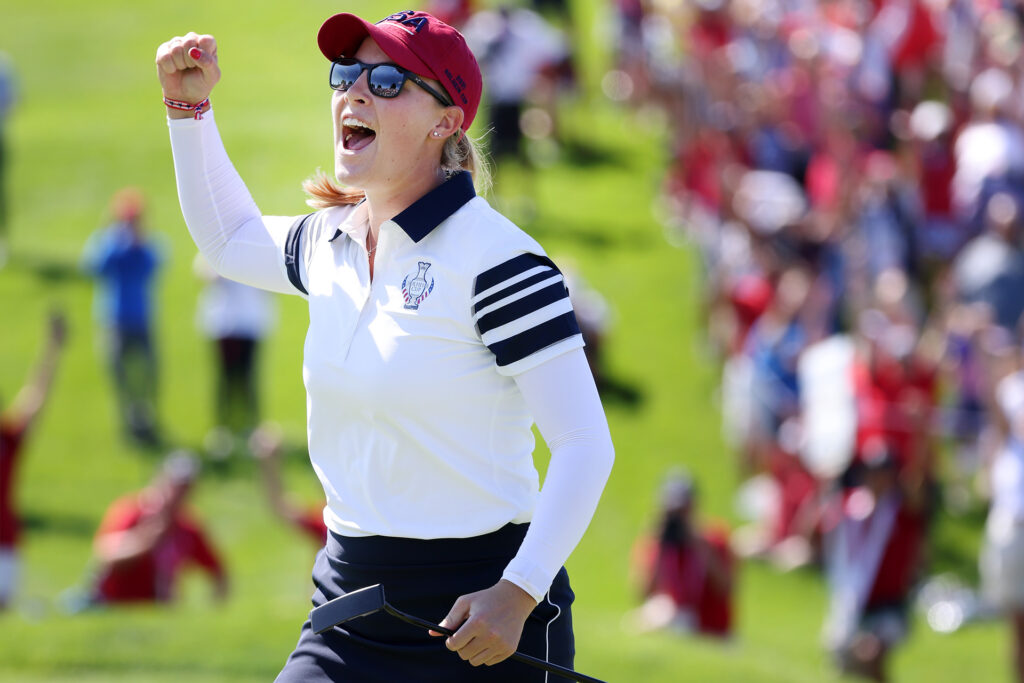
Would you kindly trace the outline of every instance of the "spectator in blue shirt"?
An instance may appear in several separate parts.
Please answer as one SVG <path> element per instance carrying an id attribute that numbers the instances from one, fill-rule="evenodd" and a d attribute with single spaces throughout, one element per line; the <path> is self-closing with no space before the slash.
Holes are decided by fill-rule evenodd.
<path id="1" fill-rule="evenodd" d="M 109 354 L 124 431 L 129 437 L 142 445 L 157 446 L 159 441 L 155 415 L 157 366 L 152 337 L 153 304 L 152 299 L 153 282 L 161 261 L 157 247 L 146 237 L 142 223 L 143 198 L 136 189 L 126 188 L 115 194 L 112 203 L 114 223 L 90 237 L 85 250 L 85 268 L 97 279 L 96 304 L 96 317 L 106 329 Z"/>

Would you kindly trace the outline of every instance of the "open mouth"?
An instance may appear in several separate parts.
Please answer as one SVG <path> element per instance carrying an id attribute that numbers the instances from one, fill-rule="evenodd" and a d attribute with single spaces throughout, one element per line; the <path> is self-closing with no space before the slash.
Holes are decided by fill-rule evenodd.
<path id="1" fill-rule="evenodd" d="M 375 138 L 376 134 L 375 130 L 366 123 L 354 117 L 347 117 L 342 120 L 342 140 L 344 149 L 351 151 L 356 151 L 366 148 Z"/>

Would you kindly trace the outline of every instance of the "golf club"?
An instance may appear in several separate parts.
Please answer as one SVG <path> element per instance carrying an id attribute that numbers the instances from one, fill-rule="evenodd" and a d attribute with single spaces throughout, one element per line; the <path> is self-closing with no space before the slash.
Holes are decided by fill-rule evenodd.
<path id="1" fill-rule="evenodd" d="M 386 601 L 383 587 L 379 583 L 341 596 L 313 609 L 310 613 L 311 626 L 315 633 L 320 634 L 337 625 L 359 617 L 366 616 L 382 611 L 404 622 L 451 636 L 453 631 L 401 611 L 395 608 Z M 604 683 L 598 679 L 593 678 L 564 667 L 518 652 L 511 654 L 512 659 L 573 680 L 592 683 Z"/>

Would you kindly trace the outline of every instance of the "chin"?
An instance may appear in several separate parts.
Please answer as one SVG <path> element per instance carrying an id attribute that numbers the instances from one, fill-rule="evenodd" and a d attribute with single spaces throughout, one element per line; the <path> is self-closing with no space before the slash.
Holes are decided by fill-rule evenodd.
<path id="1" fill-rule="evenodd" d="M 338 162 L 335 167 L 335 177 L 337 181 L 346 186 L 358 189 L 362 188 L 362 182 L 365 178 L 365 173 L 361 173 L 356 169 L 350 168 Z"/>

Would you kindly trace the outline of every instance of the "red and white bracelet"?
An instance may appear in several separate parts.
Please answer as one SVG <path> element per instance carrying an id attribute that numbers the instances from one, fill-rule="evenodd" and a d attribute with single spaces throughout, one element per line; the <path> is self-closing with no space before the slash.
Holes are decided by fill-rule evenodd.
<path id="1" fill-rule="evenodd" d="M 164 97 L 162 102 L 169 108 L 184 111 L 190 111 L 194 112 L 194 120 L 202 120 L 202 109 L 211 103 L 208 97 L 196 104 L 190 104 L 185 102 L 174 100 Z"/>

